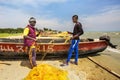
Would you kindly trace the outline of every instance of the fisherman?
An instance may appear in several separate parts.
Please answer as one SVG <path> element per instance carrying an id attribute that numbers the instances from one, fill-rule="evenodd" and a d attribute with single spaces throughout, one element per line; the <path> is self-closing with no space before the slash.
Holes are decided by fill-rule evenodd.
<path id="1" fill-rule="evenodd" d="M 68 31 L 68 33 L 73 35 L 71 38 L 71 44 L 70 48 L 68 52 L 68 56 L 66 62 L 60 66 L 64 66 L 69 64 L 67 63 L 69 63 L 72 56 L 73 50 L 75 53 L 75 60 L 74 64 L 78 65 L 78 55 L 79 51 L 78 53 L 79 46 L 78 46 L 80 41 L 79 36 L 80 36 L 84 33 L 82 28 L 82 24 L 79 22 L 78 21 L 78 15 L 74 15 L 72 18 L 73 23 L 75 23 L 74 30 L 73 28 L 73 33 Z"/>
<path id="2" fill-rule="evenodd" d="M 39 31 L 36 35 L 36 28 L 35 27 L 36 23 L 36 19 L 33 17 L 32 16 L 29 20 L 29 25 L 26 26 L 28 27 L 25 27 L 23 35 L 24 37 L 24 45 L 26 49 L 27 47 L 27 53 L 29 54 L 29 58 L 30 62 L 32 68 L 36 66 L 37 66 L 36 61 L 36 54 L 35 47 L 36 41 L 36 37 L 39 36 L 40 32 Z"/>

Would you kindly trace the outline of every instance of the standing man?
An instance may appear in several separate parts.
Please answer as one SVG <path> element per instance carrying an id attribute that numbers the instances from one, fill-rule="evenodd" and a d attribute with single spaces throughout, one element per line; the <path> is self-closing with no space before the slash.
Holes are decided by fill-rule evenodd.
<path id="1" fill-rule="evenodd" d="M 68 57 L 65 63 L 64 65 L 63 63 L 63 66 L 68 65 L 68 64 L 70 61 L 73 51 L 75 52 L 75 60 L 74 64 L 78 65 L 78 54 L 79 52 L 78 51 L 79 47 L 78 46 L 80 41 L 79 36 L 80 36 L 84 33 L 82 28 L 82 24 L 79 22 L 78 21 L 78 16 L 76 15 L 75 14 L 72 18 L 73 23 L 75 23 L 74 29 L 73 30 L 73 34 L 72 32 L 68 32 L 68 33 L 73 35 L 73 37 L 71 37 L 71 44 L 70 48 L 68 52 Z"/>
<path id="2" fill-rule="evenodd" d="M 24 30 L 24 34 L 23 32 L 24 38 L 24 45 L 26 49 L 27 47 L 27 51 L 29 55 L 30 65 L 31 63 L 32 68 L 36 66 L 37 66 L 36 61 L 36 54 L 35 47 L 36 41 L 36 37 L 39 36 L 40 32 L 36 35 L 36 28 L 35 30 L 36 19 L 33 17 L 32 16 L 29 20 L 29 25 L 27 25 L 27 26 Z"/>

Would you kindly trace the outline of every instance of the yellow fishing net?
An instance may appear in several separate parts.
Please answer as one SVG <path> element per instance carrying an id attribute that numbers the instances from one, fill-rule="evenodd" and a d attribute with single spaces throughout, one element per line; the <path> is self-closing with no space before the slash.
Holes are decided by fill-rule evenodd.
<path id="1" fill-rule="evenodd" d="M 70 36 L 69 35 L 68 32 L 64 31 L 66 32 L 64 32 L 57 34 L 57 36 L 66 37 Z"/>
<path id="2" fill-rule="evenodd" d="M 61 37 L 65 39 L 65 43 L 67 43 L 70 39 L 70 34 L 67 34 L 69 33 L 65 31 L 65 32 L 60 33 L 55 36 L 60 37 Z"/>
<path id="3" fill-rule="evenodd" d="M 24 80 L 69 80 L 68 78 L 68 74 L 67 71 L 62 70 L 50 65 L 46 64 L 40 64 L 42 65 L 37 65 L 39 66 L 35 67 L 32 69 Z"/>
<path id="4" fill-rule="evenodd" d="M 71 35 L 67 34 L 69 33 L 65 31 L 60 33 L 51 35 L 49 36 L 56 37 L 69 37 Z"/>

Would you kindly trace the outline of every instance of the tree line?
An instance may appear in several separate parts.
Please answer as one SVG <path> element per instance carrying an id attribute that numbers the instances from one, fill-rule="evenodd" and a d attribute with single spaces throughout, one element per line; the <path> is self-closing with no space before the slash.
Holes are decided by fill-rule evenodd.
<path id="1" fill-rule="evenodd" d="M 24 29 L 25 28 L 0 28 L 0 33 L 22 33 Z"/>
<path id="2" fill-rule="evenodd" d="M 24 28 L 0 28 L 0 33 L 8 33 L 12 34 L 13 33 L 23 33 Z M 43 31 L 52 31 L 57 32 L 57 30 L 53 30 L 48 28 L 43 28 Z M 39 29 L 38 28 L 38 30 L 39 30 Z"/>

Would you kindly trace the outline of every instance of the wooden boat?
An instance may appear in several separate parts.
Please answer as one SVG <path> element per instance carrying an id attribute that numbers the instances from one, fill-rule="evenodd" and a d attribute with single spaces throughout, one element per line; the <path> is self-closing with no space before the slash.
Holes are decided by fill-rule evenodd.
<path id="1" fill-rule="evenodd" d="M 37 54 L 42 54 L 46 53 L 51 54 L 67 54 L 68 51 L 70 46 L 70 41 L 67 42 L 69 43 L 64 43 L 65 41 L 65 39 L 61 38 L 57 39 L 59 38 L 40 38 L 40 40 L 39 38 L 36 46 L 36 50 Z M 13 39 L 5 38 L 0 38 L 0 55 L 13 55 L 22 54 L 26 54 L 26 50 L 27 51 L 24 47 L 23 45 L 23 41 L 22 37 L 21 39 L 15 39 L 17 38 Z M 84 54 L 88 54 L 100 52 L 106 49 L 108 44 L 107 43 L 107 42 L 103 40 L 93 41 L 86 41 L 82 40 L 84 41 L 81 40 L 80 44 L 79 42 L 79 53 L 80 55 Z"/>

